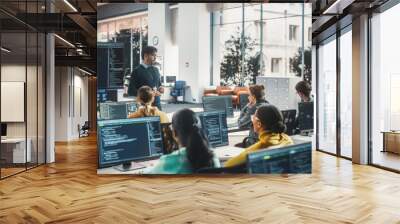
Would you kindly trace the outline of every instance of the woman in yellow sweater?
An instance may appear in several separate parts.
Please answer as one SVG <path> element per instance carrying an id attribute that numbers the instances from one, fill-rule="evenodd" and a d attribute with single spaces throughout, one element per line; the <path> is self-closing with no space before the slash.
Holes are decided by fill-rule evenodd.
<path id="1" fill-rule="evenodd" d="M 255 151 L 268 148 L 274 146 L 281 146 L 293 144 L 292 139 L 287 135 L 284 132 L 286 128 L 285 124 L 284 124 L 282 115 L 278 108 L 272 105 L 264 105 L 259 107 L 255 113 L 251 118 L 253 125 L 254 130 L 258 135 L 259 141 L 253 145 L 247 148 L 241 153 L 237 156 L 232 158 L 225 162 L 224 167 L 230 167 L 240 165 L 246 163 L 247 154 Z"/>
<path id="2" fill-rule="evenodd" d="M 162 123 L 166 123 L 170 122 L 166 114 L 158 109 L 157 107 L 153 106 L 152 105 L 155 95 L 154 91 L 148 86 L 143 86 L 138 89 L 137 96 L 137 100 L 140 105 L 141 105 L 136 112 L 132 113 L 128 115 L 128 118 L 136 118 L 152 116 L 159 116 L 160 118 L 160 122 Z"/>

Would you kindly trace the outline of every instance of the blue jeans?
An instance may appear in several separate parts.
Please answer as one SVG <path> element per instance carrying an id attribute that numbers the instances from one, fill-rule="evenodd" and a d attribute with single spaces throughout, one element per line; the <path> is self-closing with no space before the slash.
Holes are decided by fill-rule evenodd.
<path id="1" fill-rule="evenodd" d="M 161 105 L 161 101 L 160 96 L 155 96 L 153 104 L 155 106 L 161 111 L 162 110 Z"/>

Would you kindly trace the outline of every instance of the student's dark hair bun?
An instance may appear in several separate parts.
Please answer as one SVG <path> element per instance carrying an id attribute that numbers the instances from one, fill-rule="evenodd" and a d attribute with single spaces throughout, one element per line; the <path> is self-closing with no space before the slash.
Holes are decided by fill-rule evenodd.
<path id="1" fill-rule="evenodd" d="M 284 124 L 283 117 L 279 109 L 273 105 L 269 104 L 266 104 L 259 107 L 256 112 L 256 115 L 259 120 L 264 127 L 266 131 L 269 131 L 275 133 L 281 133 L 285 132 L 286 128 L 286 125 Z"/>
<path id="2" fill-rule="evenodd" d="M 281 121 L 278 122 L 270 128 L 270 131 L 276 133 L 282 133 L 286 131 L 286 125 Z"/>

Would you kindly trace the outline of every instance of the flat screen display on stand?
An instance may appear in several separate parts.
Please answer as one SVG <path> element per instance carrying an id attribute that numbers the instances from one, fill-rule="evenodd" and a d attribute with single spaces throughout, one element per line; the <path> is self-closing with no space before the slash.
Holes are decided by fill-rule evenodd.
<path id="1" fill-rule="evenodd" d="M 100 168 L 118 165 L 123 165 L 121 166 L 117 166 L 116 169 L 123 170 L 130 170 L 133 164 L 130 162 L 137 161 L 141 161 L 159 157 L 164 153 L 161 126 L 159 117 L 146 117 L 144 118 L 130 119 L 110 120 L 98 121 L 98 131 L 99 167 Z M 133 167 L 134 169 L 139 167 Z"/>

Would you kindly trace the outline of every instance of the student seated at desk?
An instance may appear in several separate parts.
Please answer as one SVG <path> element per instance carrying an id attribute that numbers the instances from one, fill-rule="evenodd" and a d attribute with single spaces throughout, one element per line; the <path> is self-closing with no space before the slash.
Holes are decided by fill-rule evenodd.
<path id="1" fill-rule="evenodd" d="M 259 138 L 258 142 L 251 146 L 247 148 L 241 153 L 237 156 L 232 158 L 225 162 L 224 167 L 231 167 L 240 165 L 246 162 L 247 155 L 248 153 L 274 146 L 283 146 L 293 144 L 292 139 L 287 135 L 284 132 L 286 128 L 285 124 L 284 124 L 282 115 L 279 109 L 272 105 L 263 105 L 256 110 L 255 114 L 251 116 L 253 127 L 255 132 L 259 134 L 258 138 Z"/>
<path id="2" fill-rule="evenodd" d="M 249 103 L 241 110 L 239 119 L 238 120 L 238 127 L 241 129 L 249 129 L 249 136 L 245 139 L 247 139 L 247 145 L 240 143 L 235 146 L 239 147 L 247 147 L 253 144 L 257 141 L 257 136 L 253 129 L 252 121 L 251 120 L 251 116 L 256 112 L 257 108 L 264 104 L 268 104 L 269 102 L 265 100 L 264 87 L 263 85 L 250 85 L 249 88 L 249 98 L 248 96 Z"/>
<path id="3" fill-rule="evenodd" d="M 295 87 L 297 93 L 301 99 L 301 102 L 313 102 L 313 97 L 311 95 L 311 90 L 312 90 L 311 86 L 308 82 L 304 81 L 301 81 L 297 83 Z"/>
<path id="4" fill-rule="evenodd" d="M 189 109 L 182 109 L 173 115 L 172 122 L 173 135 L 179 146 L 179 150 L 173 152 L 162 156 L 155 167 L 147 173 L 152 174 L 187 174 L 196 173 L 200 168 L 215 167 L 221 167 L 218 159 L 208 147 L 208 142 L 200 128 L 198 126 L 198 120 L 195 113 Z"/>
<path id="5" fill-rule="evenodd" d="M 161 123 L 166 123 L 170 122 L 166 114 L 158 109 L 156 106 L 152 106 L 152 104 L 154 100 L 155 94 L 153 90 L 148 86 L 143 86 L 138 89 L 137 96 L 137 100 L 140 105 L 141 105 L 136 112 L 132 113 L 128 115 L 128 118 L 136 118 L 152 116 L 159 116 L 160 118 Z"/>

